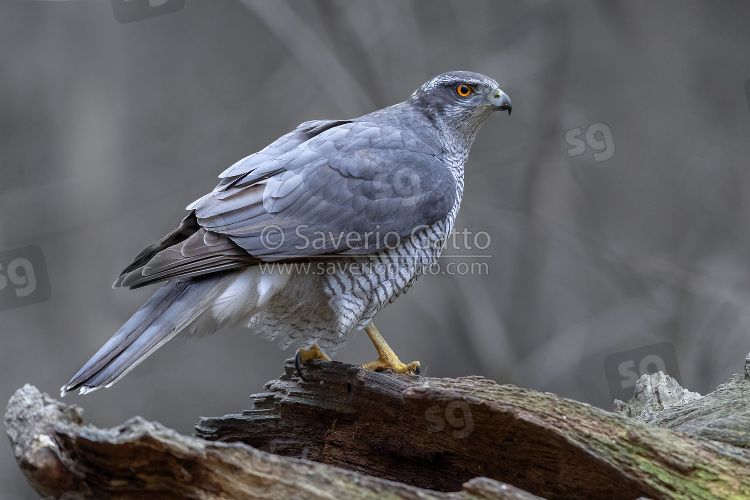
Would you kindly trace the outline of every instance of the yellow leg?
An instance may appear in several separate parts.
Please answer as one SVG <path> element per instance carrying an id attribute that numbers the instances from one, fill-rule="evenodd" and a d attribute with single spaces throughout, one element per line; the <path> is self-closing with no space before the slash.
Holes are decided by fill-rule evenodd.
<path id="1" fill-rule="evenodd" d="M 301 368 L 301 364 L 309 360 L 314 359 L 321 359 L 331 361 L 331 358 L 324 353 L 319 347 L 318 345 L 314 345 L 309 349 L 299 349 L 296 354 L 295 359 L 295 367 L 297 372 L 299 376 L 302 380 L 306 381 L 305 377 L 302 374 Z"/>
<path id="2" fill-rule="evenodd" d="M 361 366 L 364 368 L 375 371 L 383 369 L 390 369 L 397 373 L 409 373 L 420 374 L 420 365 L 419 361 L 415 361 L 408 364 L 405 364 L 400 361 L 394 352 L 388 345 L 385 340 L 375 326 L 372 321 L 365 329 L 368 335 L 372 341 L 379 355 L 379 359 Z"/>

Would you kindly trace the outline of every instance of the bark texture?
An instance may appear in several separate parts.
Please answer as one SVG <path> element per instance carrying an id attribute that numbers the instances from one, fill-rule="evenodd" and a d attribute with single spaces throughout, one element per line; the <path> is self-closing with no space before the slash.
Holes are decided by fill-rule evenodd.
<path id="1" fill-rule="evenodd" d="M 68 500 L 91 499 L 254 499 L 258 498 L 327 499 L 361 498 L 366 499 L 397 498 L 416 499 L 473 500 L 496 498 L 514 500 L 528 500 L 539 498 L 513 487 L 485 478 L 470 480 L 457 492 L 447 493 L 426 490 L 308 461 L 273 455 L 240 443 L 216 443 L 182 435 L 161 425 L 136 417 L 116 428 L 100 429 L 82 425 L 82 410 L 67 406 L 41 393 L 33 386 L 25 385 L 10 399 L 4 420 L 18 464 L 30 483 L 43 497 Z"/>
<path id="2" fill-rule="evenodd" d="M 744 371 L 706 397 L 683 390 L 672 378 L 659 374 L 641 377 L 630 403 L 617 402 L 614 413 L 555 396 L 496 383 L 479 377 L 440 379 L 371 372 L 343 363 L 314 361 L 304 365 L 305 382 L 295 374 L 292 361 L 286 362 L 284 375 L 266 384 L 265 391 L 254 395 L 252 408 L 240 414 L 199 420 L 195 437 L 183 436 L 163 426 L 135 417 L 116 429 L 100 429 L 83 425 L 82 410 L 57 402 L 29 385 L 19 389 L 9 402 L 4 420 L 18 463 L 34 488 L 43 496 L 68 499 L 87 498 L 430 498 L 453 499 L 490 498 L 651 498 L 750 498 L 750 454 L 747 430 L 750 425 L 750 362 L 747 358 Z"/>

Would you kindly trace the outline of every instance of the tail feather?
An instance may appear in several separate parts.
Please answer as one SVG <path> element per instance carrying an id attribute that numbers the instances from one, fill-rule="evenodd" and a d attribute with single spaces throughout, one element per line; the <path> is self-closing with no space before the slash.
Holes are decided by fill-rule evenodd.
<path id="1" fill-rule="evenodd" d="M 222 273 L 221 275 L 181 281 L 177 280 L 169 281 L 162 286 L 61 389 L 61 395 L 79 389 L 82 394 L 104 387 L 109 387 L 126 374 L 157 349 L 191 323 L 210 306 L 213 302 L 232 282 L 231 273 Z"/>

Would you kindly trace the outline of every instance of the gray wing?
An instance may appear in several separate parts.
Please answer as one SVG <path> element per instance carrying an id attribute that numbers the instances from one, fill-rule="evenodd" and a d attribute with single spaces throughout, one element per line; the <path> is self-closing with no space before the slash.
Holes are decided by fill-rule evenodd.
<path id="1" fill-rule="evenodd" d="M 257 261 L 230 240 L 215 233 L 208 234 L 199 224 L 193 211 L 183 219 L 180 225 L 164 237 L 143 249 L 121 273 L 113 285 L 114 288 L 122 287 L 137 288 L 152 283 L 180 276 L 192 276 L 245 266 Z M 250 155 L 237 162 L 220 175 L 221 180 L 215 191 L 244 178 L 266 162 L 296 147 L 327 129 L 350 122 L 346 120 L 316 120 L 302 123 L 294 130 L 281 137 L 259 152 Z M 263 179 L 261 174 L 256 180 Z"/>
<path id="2" fill-rule="evenodd" d="M 249 265 L 262 261 L 279 261 L 345 253 L 370 254 L 392 245 L 417 229 L 434 223 L 446 217 L 455 203 L 456 180 L 434 150 L 411 132 L 394 126 L 364 122 L 314 122 L 307 128 L 316 134 L 302 142 L 288 137 L 300 130 L 288 134 L 264 150 L 237 163 L 222 173 L 219 185 L 210 193 L 190 205 L 191 214 L 183 225 L 200 227 L 195 233 L 152 254 L 146 263 L 118 281 L 119 286 L 139 286 L 143 283 L 179 276 L 192 276 Z"/>
<path id="3" fill-rule="evenodd" d="M 256 258 L 266 261 L 343 253 L 373 253 L 412 233 L 417 228 L 432 224 L 446 217 L 455 202 L 456 182 L 452 174 L 437 156 L 437 152 L 409 131 L 398 127 L 364 122 L 354 122 L 334 127 L 295 148 L 264 163 L 243 178 L 228 182 L 189 207 L 195 210 L 198 222 L 203 228 L 226 236 Z"/>

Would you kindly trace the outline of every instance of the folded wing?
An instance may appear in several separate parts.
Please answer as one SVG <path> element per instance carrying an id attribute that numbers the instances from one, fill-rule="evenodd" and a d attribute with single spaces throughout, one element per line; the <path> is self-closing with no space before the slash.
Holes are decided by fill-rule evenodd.
<path id="1" fill-rule="evenodd" d="M 415 231 L 445 218 L 454 205 L 456 193 L 456 179 L 439 158 L 439 153 L 408 130 L 397 126 L 363 121 L 307 122 L 261 151 L 238 162 L 221 174 L 221 181 L 215 189 L 189 206 L 190 214 L 175 231 L 145 249 L 121 275 L 115 286 L 135 287 L 176 277 L 196 276 L 266 262 L 342 254 L 370 254 L 394 245 Z"/>

